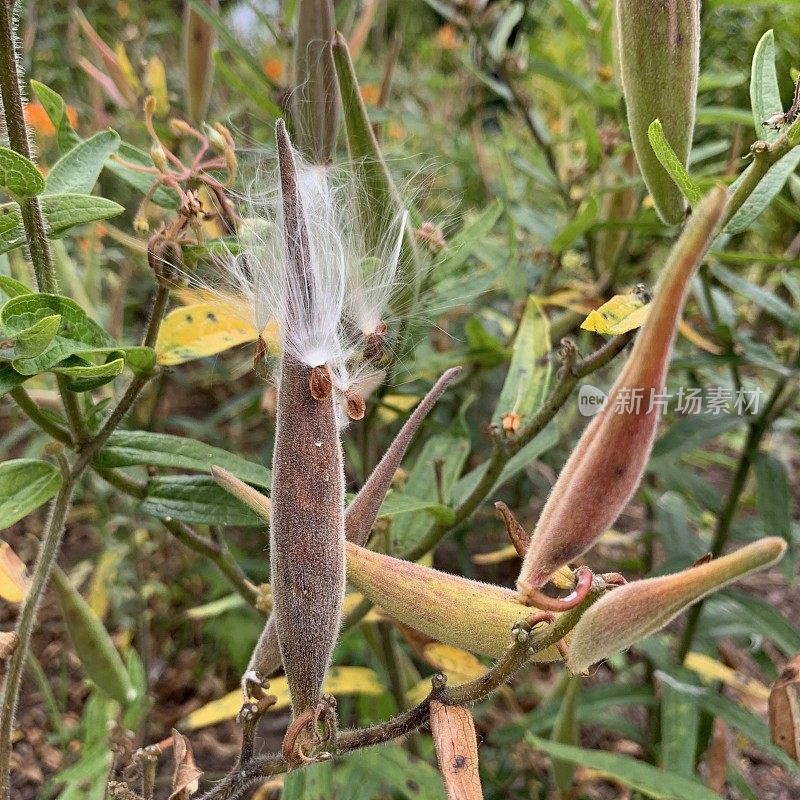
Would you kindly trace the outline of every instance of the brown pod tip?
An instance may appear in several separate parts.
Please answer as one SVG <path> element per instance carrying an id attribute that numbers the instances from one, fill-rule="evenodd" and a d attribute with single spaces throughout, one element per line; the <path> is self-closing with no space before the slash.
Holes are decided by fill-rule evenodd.
<path id="1" fill-rule="evenodd" d="M 312 367 L 310 374 L 309 381 L 309 388 L 311 396 L 318 401 L 326 400 L 331 395 L 333 383 L 328 368 L 324 365 Z"/>

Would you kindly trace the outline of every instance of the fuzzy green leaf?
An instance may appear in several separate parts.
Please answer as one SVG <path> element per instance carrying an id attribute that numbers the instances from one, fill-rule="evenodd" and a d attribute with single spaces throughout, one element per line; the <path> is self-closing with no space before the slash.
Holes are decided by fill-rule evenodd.
<path id="1" fill-rule="evenodd" d="M 22 375 L 15 370 L 8 364 L 0 365 L 0 397 L 21 385 L 27 380 L 29 376 Z"/>
<path id="2" fill-rule="evenodd" d="M 5 188 L 11 194 L 20 199 L 33 197 L 41 194 L 45 187 L 45 181 L 43 176 L 31 161 L 14 151 L 4 147 L 0 147 L 0 186 Z"/>
<path id="3" fill-rule="evenodd" d="M 0 360 L 12 361 L 18 358 L 31 358 L 40 355 L 47 347 L 56 335 L 61 323 L 61 316 L 57 314 L 43 317 L 28 328 L 17 332 L 12 339 L 0 342 Z"/>
<path id="4" fill-rule="evenodd" d="M 147 495 L 141 505 L 140 510 L 158 517 L 167 517 L 188 523 L 251 526 L 264 526 L 264 520 L 250 509 L 223 489 L 211 477 L 181 475 L 179 476 L 160 476 L 149 481 Z"/>
<path id="5" fill-rule="evenodd" d="M 80 142 L 80 138 L 69 121 L 65 102 L 61 96 L 47 86 L 35 80 L 30 81 L 31 88 L 39 100 L 47 115 L 56 130 L 56 137 L 59 150 L 63 153 L 68 151 Z"/>
<path id="6" fill-rule="evenodd" d="M 72 148 L 56 162 L 47 177 L 45 193 L 49 195 L 64 194 L 90 194 L 108 157 L 118 150 L 120 143 L 120 136 L 114 131 L 109 129 L 98 133 Z"/>
<path id="7" fill-rule="evenodd" d="M 624 784 L 648 797 L 658 800 L 722 800 L 721 796 L 707 788 L 699 781 L 661 770 L 649 764 L 624 755 L 580 748 L 547 740 L 528 734 L 524 737 L 528 743 L 552 757 L 594 770 L 614 781 Z"/>
<path id="8" fill-rule="evenodd" d="M 771 116 L 777 113 L 782 113 L 783 109 L 775 65 L 775 49 L 774 34 L 772 30 L 768 30 L 761 38 L 755 49 L 752 62 L 750 90 L 751 104 L 756 137 L 771 142 L 778 138 L 781 132 L 763 125 Z"/>
<path id="9" fill-rule="evenodd" d="M 656 119 L 650 125 L 648 129 L 648 137 L 651 145 L 659 161 L 678 187 L 691 206 L 695 206 L 701 199 L 701 191 L 684 166 L 674 152 L 666 138 L 660 120 Z"/>
<path id="10" fill-rule="evenodd" d="M 36 459 L 13 459 L 0 463 L 0 529 L 7 528 L 53 497 L 60 488 L 62 480 L 60 471 L 53 465 Z"/>
<path id="11" fill-rule="evenodd" d="M 115 431 L 94 461 L 95 466 L 106 469 L 139 465 L 156 466 L 209 473 L 212 464 L 221 467 L 247 483 L 263 488 L 269 488 L 271 484 L 271 471 L 259 464 L 247 460 L 219 448 L 208 445 L 193 439 L 167 434 L 144 431 Z"/>
<path id="12" fill-rule="evenodd" d="M 52 368 L 52 372 L 63 375 L 67 378 L 67 384 L 69 389 L 75 392 L 83 392 L 92 390 L 106 384 L 122 373 L 126 360 L 122 357 L 114 358 L 101 365 L 93 364 L 77 357 L 73 356 L 61 364 Z"/>

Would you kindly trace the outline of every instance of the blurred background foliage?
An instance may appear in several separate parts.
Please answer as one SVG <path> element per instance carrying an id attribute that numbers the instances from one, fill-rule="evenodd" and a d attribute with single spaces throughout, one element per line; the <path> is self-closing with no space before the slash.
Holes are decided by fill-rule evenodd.
<path id="1" fill-rule="evenodd" d="M 658 222 L 632 160 L 614 54 L 611 0 L 490 2 L 479 23 L 447 0 L 339 0 L 336 25 L 349 38 L 363 97 L 392 173 L 414 207 L 414 225 L 430 224 L 423 244 L 433 265 L 393 380 L 372 401 L 368 418 L 345 434 L 351 488 L 358 488 L 408 407 L 446 366 L 464 363 L 467 377 L 441 401 L 405 463 L 397 492 L 446 505 L 460 495 L 457 479 L 485 461 L 493 444 L 487 429 L 507 371 L 519 320 L 530 294 L 544 307 L 550 326 L 538 328 L 536 348 L 554 363 L 558 339 L 571 334 L 585 354 L 602 339 L 577 327 L 588 312 L 613 295 L 652 284 L 677 231 Z M 795 560 L 705 603 L 688 662 L 675 658 L 681 626 L 607 662 L 574 690 L 557 668 L 534 667 L 475 711 L 486 798 L 659 796 L 629 775 L 630 762 L 585 765 L 555 777 L 533 735 L 642 760 L 703 781 L 722 797 L 776 800 L 800 793 L 799 769 L 771 744 L 765 720 L 767 688 L 800 645 Z M 127 744 L 112 722 L 132 728 L 139 743 L 158 740 L 200 708 L 195 753 L 208 778 L 224 772 L 235 754 L 237 735 L 230 701 L 215 726 L 207 704 L 234 690 L 263 623 L 211 562 L 180 546 L 160 521 L 168 505 L 126 497 L 93 472 L 70 517 L 62 564 L 114 637 L 142 699 L 123 719 L 69 649 L 54 599 L 45 604 L 21 704 L 17 750 L 21 797 L 100 797 L 110 760 L 108 738 Z M 752 420 L 735 415 L 666 416 L 647 477 L 635 501 L 589 557 L 635 576 L 684 566 L 711 548 L 723 515 L 730 513 L 730 537 L 744 541 L 772 532 L 797 540 L 798 406 L 787 401 L 754 442 Z M 184 10 L 179 2 L 66 2 L 28 2 L 20 10 L 21 52 L 26 74 L 63 95 L 71 122 L 83 137 L 110 126 L 130 145 L 150 149 L 140 107 L 146 93 L 156 97 L 155 128 L 179 152 L 188 145 L 167 128 L 169 116 L 185 117 Z M 747 387 L 769 395 L 777 381 L 796 382 L 800 303 L 800 179 L 795 174 L 748 231 L 719 240 L 694 288 L 670 376 L 670 387 Z M 774 28 L 779 89 L 788 109 L 800 60 L 800 3 L 708 0 L 702 6 L 701 72 L 691 174 L 704 186 L 740 173 L 755 135 L 749 92 L 751 56 L 764 31 Z M 252 349 L 246 346 L 164 370 L 126 427 L 184 436 L 269 465 L 274 409 L 273 391 L 252 373 Z M 289 92 L 294 2 L 221 2 L 214 79 L 206 121 L 221 121 L 233 133 L 245 181 Z M 54 244 L 63 290 L 117 338 L 133 342 L 145 321 L 154 282 L 133 223 L 142 195 L 106 170 L 95 191 L 124 205 L 126 213 Z M 334 663 L 373 670 L 369 679 L 345 676 L 339 713 L 345 725 L 385 720 L 436 668 L 467 676 L 478 667 L 463 654 L 440 654 L 373 614 L 342 636 Z M 429 740 L 417 734 L 400 746 L 354 754 L 340 764 L 285 781 L 284 797 L 441 797 Z M 436 548 L 433 558 L 442 569 L 510 585 L 519 568 L 489 501 Z M 504 499 L 530 529 L 583 423 L 572 400 L 538 446 L 489 500 Z M 5 400 L 0 403 L 0 450 L 15 457 L 38 456 L 47 437 Z M 268 579 L 262 529 L 233 525 L 224 531 L 236 561 L 255 584 Z M 428 510 L 398 516 L 382 535 L 400 549 L 419 541 L 437 522 Z M 43 107 L 32 101 L 27 110 L 41 164 L 53 165 L 59 146 Z M 25 561 L 34 553 L 38 520 L 30 517 L 3 534 Z M 107 44 L 128 81 L 129 93 L 119 91 L 86 31 L 88 26 Z M 30 394 L 45 407 L 56 405 L 52 385 L 43 377 L 32 379 Z M 93 392 L 91 410 L 97 415 L 121 391 L 115 382 Z M 173 519 L 202 526 L 206 510 L 172 505 Z M 0 272 L 25 278 L 20 250 L 4 256 Z M 285 710 L 264 728 L 271 749 L 284 721 Z M 600 388 L 611 384 L 613 365 L 591 379 Z M 434 478 L 436 459 L 444 460 L 439 496 Z M 149 208 L 151 230 L 167 211 Z M 210 220 L 206 236 L 222 234 Z"/>

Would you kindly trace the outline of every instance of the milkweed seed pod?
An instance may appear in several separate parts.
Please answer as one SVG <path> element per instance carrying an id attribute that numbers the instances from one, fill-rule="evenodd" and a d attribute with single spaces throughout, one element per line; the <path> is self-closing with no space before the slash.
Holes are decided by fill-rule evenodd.
<path id="1" fill-rule="evenodd" d="M 202 121 L 207 111 L 214 71 L 213 53 L 216 42 L 216 33 L 213 27 L 204 20 L 196 10 L 186 3 L 184 18 L 184 61 L 186 84 L 186 109 L 190 120 L 196 125 Z M 213 15 L 219 11 L 219 0 L 203 0 Z"/>
<path id="2" fill-rule="evenodd" d="M 338 87 L 331 49 L 334 33 L 334 16 L 332 0 L 300 0 L 298 12 L 298 25 L 294 58 L 294 88 L 290 97 L 296 144 L 299 151 L 307 160 L 315 164 L 325 164 L 331 161 L 335 149 L 338 130 L 339 106 Z"/>
<path id="3" fill-rule="evenodd" d="M 686 166 L 693 136 L 699 64 L 700 22 L 699 14 L 700 0 L 616 0 L 616 14 L 621 72 L 631 138 L 641 172 L 659 215 L 667 223 L 679 223 L 684 216 L 686 204 L 682 194 L 658 160 L 648 140 L 648 128 L 655 119 L 660 119 L 666 138 L 680 161 Z"/>
<path id="4" fill-rule="evenodd" d="M 439 641 L 485 656 L 498 658 L 510 643 L 512 627 L 530 617 L 532 609 L 522 603 L 518 594 L 511 590 L 440 572 L 434 569 L 381 554 L 347 543 L 347 573 L 350 584 L 386 612 L 408 626 Z M 533 656 L 535 661 L 558 661 L 561 657 L 557 648 L 552 646 Z"/>
<path id="5" fill-rule="evenodd" d="M 614 589 L 605 595 L 585 612 L 573 630 L 567 663 L 573 673 L 581 673 L 592 664 L 628 647 L 664 627 L 682 611 L 699 599 L 749 573 L 766 567 L 779 561 L 786 549 L 786 542 L 778 537 L 769 537 L 748 545 L 730 554 L 687 569 L 675 574 L 635 581 Z"/>
<path id="6" fill-rule="evenodd" d="M 322 685 L 338 634 L 345 584 L 344 545 L 344 486 L 343 463 L 334 398 L 321 375 L 328 373 L 324 363 L 306 364 L 285 348 L 280 365 L 273 470 L 270 536 L 271 580 L 277 633 L 295 715 L 314 707 L 320 699 Z M 277 137 L 287 269 L 286 321 L 289 332 L 304 330 L 316 316 L 316 307 L 331 300 L 320 296 L 311 274 L 315 267 L 291 147 L 282 121 L 277 121 Z"/>
<path id="7" fill-rule="evenodd" d="M 725 187 L 717 187 L 705 198 L 695 211 L 668 257 L 646 320 L 627 361 L 609 393 L 607 404 L 587 427 L 555 484 L 539 519 L 523 563 L 518 583 L 521 592 L 542 587 L 555 571 L 587 550 L 616 519 L 638 486 L 649 457 L 659 420 L 658 405 L 650 407 L 651 398 L 662 392 L 676 330 L 690 280 L 712 240 L 728 201 Z"/>
<path id="8" fill-rule="evenodd" d="M 443 374 L 410 416 L 356 497 L 345 511 L 345 535 L 347 540 L 359 545 L 365 544 L 393 478 L 414 435 L 425 418 L 447 387 L 461 372 L 461 367 L 454 367 Z M 276 618 L 273 613 L 269 618 L 252 655 L 243 679 L 243 691 L 247 701 L 248 681 L 259 683 L 282 666 L 276 627 Z M 268 521 L 270 516 L 270 503 L 268 499 L 227 472 L 217 467 L 212 467 L 212 473 L 220 485 L 254 510 Z"/>

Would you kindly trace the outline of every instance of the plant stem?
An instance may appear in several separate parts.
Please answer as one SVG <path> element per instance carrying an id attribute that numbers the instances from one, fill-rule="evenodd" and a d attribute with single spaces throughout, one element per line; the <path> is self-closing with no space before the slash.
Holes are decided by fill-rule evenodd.
<path id="1" fill-rule="evenodd" d="M 32 156 L 25 119 L 17 57 L 13 0 L 0 0 L 0 75 L 0 92 L 10 148 L 30 161 Z M 39 291 L 57 293 L 57 284 L 51 250 L 47 239 L 45 223 L 38 197 L 18 199 L 30 257 Z"/>
<path id="2" fill-rule="evenodd" d="M 28 394 L 23 387 L 20 386 L 10 391 L 11 396 L 23 412 L 44 431 L 52 437 L 66 445 L 71 447 L 73 443 L 72 437 L 68 431 L 49 418 L 39 407 Z"/>
<path id="3" fill-rule="evenodd" d="M 19 643 L 10 660 L 4 685 L 0 710 L 0 799 L 6 800 L 10 799 L 10 762 L 12 747 L 11 737 L 21 679 L 39 604 L 49 579 L 62 538 L 66 519 L 71 503 L 76 476 L 69 474 L 65 479 L 51 507 L 34 568 L 32 572 L 30 587 L 23 601 L 16 631 L 19 637 Z"/>

